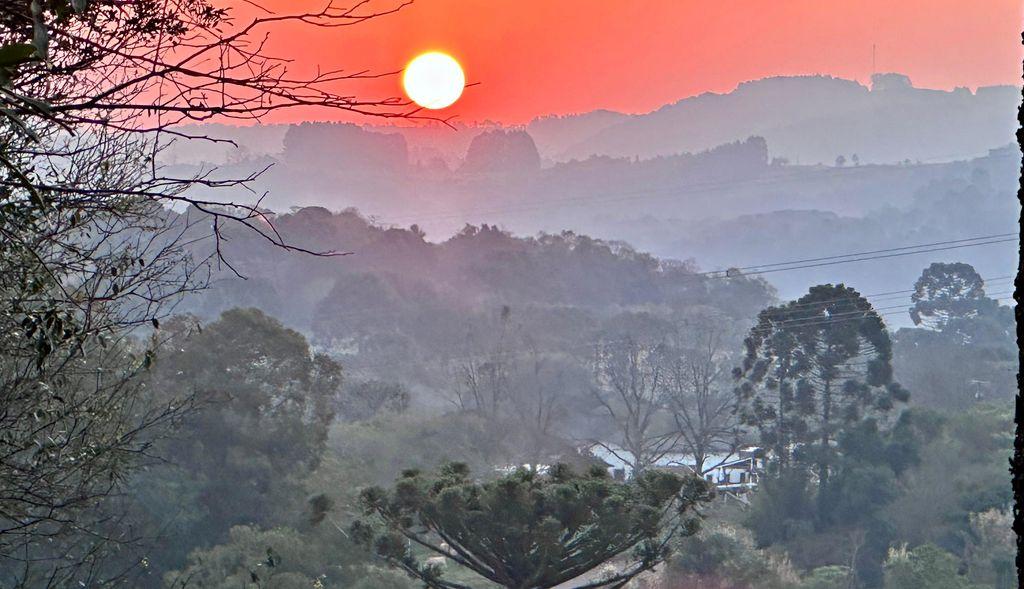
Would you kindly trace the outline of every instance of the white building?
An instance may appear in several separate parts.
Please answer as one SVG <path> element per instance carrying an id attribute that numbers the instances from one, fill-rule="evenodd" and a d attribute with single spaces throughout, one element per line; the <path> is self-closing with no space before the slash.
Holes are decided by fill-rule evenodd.
<path id="1" fill-rule="evenodd" d="M 703 478 L 714 484 L 717 489 L 738 492 L 755 489 L 765 470 L 766 460 L 764 451 L 759 447 L 747 446 L 729 454 L 723 453 L 707 455 L 703 465 Z M 632 453 L 613 444 L 595 443 L 585 447 L 581 450 L 604 462 L 608 467 L 609 472 L 614 478 L 622 480 L 630 478 L 633 473 L 630 464 L 634 461 Z M 662 470 L 675 470 L 697 474 L 695 461 L 692 455 L 679 452 L 668 452 L 657 460 L 651 468 Z"/>

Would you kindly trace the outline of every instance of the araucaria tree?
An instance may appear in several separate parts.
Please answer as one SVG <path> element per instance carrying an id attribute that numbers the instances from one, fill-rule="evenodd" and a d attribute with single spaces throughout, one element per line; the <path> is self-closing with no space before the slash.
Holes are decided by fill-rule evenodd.
<path id="1" fill-rule="evenodd" d="M 919 328 L 903 328 L 895 333 L 894 356 L 901 379 L 922 395 L 923 404 L 952 408 L 975 403 L 984 398 L 990 401 L 1011 394 L 1017 359 L 1015 325 L 1012 306 L 1000 306 L 999 301 L 987 295 L 983 280 L 971 265 L 964 263 L 933 263 L 922 271 L 911 297 L 910 317 Z"/>
<path id="2" fill-rule="evenodd" d="M 772 449 L 780 467 L 795 466 L 817 478 L 819 502 L 828 495 L 830 478 L 839 458 L 840 436 L 867 419 L 884 417 L 900 402 L 907 401 L 908 393 L 893 380 L 891 342 L 883 321 L 866 299 L 853 289 L 840 284 L 812 286 L 808 294 L 793 302 L 763 310 L 745 342 L 746 356 L 735 374 L 740 381 L 737 392 L 741 415 L 746 423 L 758 429 L 766 445 Z"/>
<path id="3" fill-rule="evenodd" d="M 374 550 L 377 556 L 433 589 L 469 589 L 469 585 L 446 579 L 441 563 L 449 561 L 507 589 L 545 589 L 575 580 L 577 589 L 621 588 L 637 575 L 664 561 L 672 538 L 693 533 L 699 528 L 697 505 L 711 497 L 706 483 L 695 476 L 680 477 L 666 472 L 648 471 L 628 483 L 613 482 L 601 468 L 579 476 L 563 465 L 557 465 L 544 475 L 524 470 L 487 482 L 475 482 L 464 465 L 449 463 L 432 476 L 415 471 L 406 472 L 391 491 L 373 487 L 362 491 L 361 502 L 372 520 L 356 522 L 351 529 L 354 537 Z M 595 569 L 628 551 L 628 558 L 610 570 L 596 575 Z"/>

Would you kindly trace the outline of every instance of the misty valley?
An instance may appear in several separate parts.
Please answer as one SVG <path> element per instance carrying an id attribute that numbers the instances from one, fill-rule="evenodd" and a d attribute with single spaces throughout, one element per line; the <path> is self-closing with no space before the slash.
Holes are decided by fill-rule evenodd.
<path id="1" fill-rule="evenodd" d="M 332 583 L 404 587 L 402 577 L 362 562 L 348 528 L 359 516 L 365 488 L 429 484 L 452 463 L 466 465 L 458 481 L 514 480 L 528 502 L 557 465 L 623 482 L 640 480 L 644 472 L 700 476 L 715 498 L 699 503 L 701 532 L 675 535 L 676 555 L 631 581 L 630 587 L 845 587 L 851 578 L 864 586 L 923 587 L 913 568 L 923 558 L 954 586 L 1012 586 L 1007 468 L 1016 357 L 1010 292 L 1016 239 L 1001 238 L 1020 211 L 1013 196 L 1020 156 L 1015 147 L 994 146 L 975 157 L 936 163 L 843 163 L 804 165 L 779 161 L 768 141 L 757 136 L 692 154 L 621 160 L 602 154 L 563 163 L 545 163 L 527 130 L 482 130 L 453 166 L 416 162 L 402 140 L 418 129 L 381 131 L 309 123 L 286 129 L 279 165 L 266 175 L 274 202 L 322 202 L 275 212 L 267 201 L 260 217 L 287 242 L 310 252 L 352 252 L 341 257 L 286 252 L 247 227 L 226 228 L 216 244 L 225 261 L 203 292 L 186 297 L 158 332 L 175 342 L 155 365 L 153 388 L 230 395 L 168 451 L 183 463 L 140 476 L 140 490 L 186 485 L 155 513 L 192 513 L 192 520 L 175 520 L 181 550 L 148 557 L 166 584 L 199 577 L 212 586 L 263 571 L 263 543 L 281 552 L 282 572 L 312 583 L 324 569 Z M 411 558 L 467 586 L 492 587 L 502 568 L 413 546 Z M 473 201 L 463 213 L 406 215 L 407 225 L 379 221 L 345 202 L 408 211 L 448 189 Z M 177 215 L 209 256 L 207 215 L 194 207 Z M 627 552 L 591 573 L 590 581 L 632 571 Z M 624 241 L 578 232 L 581 224 L 597 234 L 625 235 L 675 257 L 652 255 Z M 494 537 L 532 530 L 543 522 L 502 523 Z M 283 415 L 275 408 L 285 382 L 294 397 Z M 439 141 L 455 141 L 465 130 L 434 129 Z M 492 215 L 503 224 L 467 222 Z M 238 481 L 262 481 L 256 491 Z"/>
<path id="2" fill-rule="evenodd" d="M 1021 152 L 1015 138 L 1022 88 L 997 84 L 941 90 L 916 87 L 908 75 L 873 71 L 867 82 L 830 75 L 759 76 L 726 92 L 702 92 L 645 112 L 599 108 L 513 123 L 464 121 L 445 113 L 475 99 L 475 72 L 436 50 L 414 58 L 420 69 L 402 79 L 408 99 L 377 98 L 358 84 L 386 77 L 361 70 L 305 70 L 305 59 L 275 56 L 266 28 L 309 31 L 308 50 L 322 34 L 369 21 L 385 20 L 418 7 L 321 6 L 298 13 L 248 2 L 226 3 L 251 22 L 208 0 L 31 0 L 0 13 L 0 588 L 363 589 L 1010 589 L 1017 586 L 1014 488 L 1011 484 L 1018 355 L 1014 282 L 1018 268 Z"/>

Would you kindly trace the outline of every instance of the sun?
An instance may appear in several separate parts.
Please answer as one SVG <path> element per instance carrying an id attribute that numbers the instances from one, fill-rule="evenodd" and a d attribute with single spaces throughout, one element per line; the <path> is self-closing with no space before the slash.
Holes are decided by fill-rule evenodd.
<path id="1" fill-rule="evenodd" d="M 421 54 L 408 63 L 404 71 L 402 82 L 406 95 L 419 106 L 429 109 L 442 109 L 452 105 L 459 99 L 465 87 L 465 77 L 462 67 L 452 56 L 441 52 L 434 51 Z"/>

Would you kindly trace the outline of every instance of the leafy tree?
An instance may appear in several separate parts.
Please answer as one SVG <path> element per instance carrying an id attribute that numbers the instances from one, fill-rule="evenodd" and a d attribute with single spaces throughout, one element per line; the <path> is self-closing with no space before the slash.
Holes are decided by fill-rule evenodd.
<path id="1" fill-rule="evenodd" d="M 312 587 L 329 568 L 331 563 L 318 551 L 313 551 L 303 536 L 292 529 L 277 529 L 264 531 L 248 526 L 238 526 L 231 529 L 225 543 L 206 550 L 197 550 L 190 555 L 188 565 L 183 570 L 170 572 L 165 575 L 165 586 L 171 588 L 224 589 L 249 586 L 285 589 L 304 587 Z"/>
<path id="2" fill-rule="evenodd" d="M 910 316 L 915 325 L 925 324 L 937 329 L 942 329 L 952 320 L 976 316 L 981 310 L 993 306 L 995 302 L 985 296 L 984 282 L 973 266 L 965 263 L 933 263 L 923 271 L 915 284 L 911 300 L 913 305 L 910 311 Z"/>
<path id="3" fill-rule="evenodd" d="M 412 411 L 404 414 L 381 414 L 367 421 L 350 423 L 335 423 L 327 445 L 333 460 L 324 462 L 316 474 L 317 490 L 321 492 L 356 492 L 358 487 L 388 484 L 408 468 L 434 469 L 447 462 L 459 460 L 469 464 L 474 469 L 488 469 L 493 468 L 495 452 L 489 423 L 476 416 L 455 412 L 437 416 L 424 416 Z M 338 480 L 346 481 L 345 489 L 335 488 Z"/>
<path id="4" fill-rule="evenodd" d="M 830 486 L 819 489 L 819 503 L 825 512 L 819 514 L 819 521 L 841 524 L 854 524 L 875 514 L 896 497 L 897 490 L 896 479 L 919 461 L 918 441 L 909 417 L 902 416 L 889 431 L 881 431 L 876 420 L 868 419 L 849 427 L 841 433 L 836 444 L 838 457 L 835 463 L 835 476 Z"/>
<path id="5" fill-rule="evenodd" d="M 164 574 L 163 587 L 170 589 L 234 589 L 240 587 L 253 587 L 261 589 L 343 589 L 354 587 L 369 589 L 412 589 L 412 582 L 389 571 L 369 565 L 361 559 L 349 540 L 335 528 L 328 526 L 320 530 L 300 531 L 289 528 L 260 529 L 250 526 L 236 526 L 231 529 L 224 543 L 207 549 L 198 549 L 189 555 L 188 561 L 181 569 Z"/>
<path id="6" fill-rule="evenodd" d="M 846 589 L 850 586 L 851 572 L 848 567 L 836 565 L 830 565 L 816 568 L 809 573 L 801 582 L 799 589 Z"/>
<path id="7" fill-rule="evenodd" d="M 357 580 L 354 585 L 351 585 L 352 589 L 414 589 L 415 585 L 407 576 L 395 570 L 372 567 L 366 567 Z"/>
<path id="8" fill-rule="evenodd" d="M 787 469 L 773 472 L 761 480 L 758 491 L 751 500 L 751 507 L 745 516 L 743 522 L 746 527 L 750 529 L 758 545 L 763 547 L 787 541 L 802 535 L 809 535 L 813 532 L 814 518 L 814 500 L 805 472 L 797 469 Z"/>
<path id="9" fill-rule="evenodd" d="M 1006 306 L 1000 306 L 991 313 L 985 313 L 975 317 L 951 321 L 943 331 L 918 328 L 903 328 L 896 333 L 894 347 L 894 364 L 899 381 L 915 392 L 915 404 L 935 409 L 962 410 L 979 403 L 1008 400 L 1015 389 L 1016 348 L 1012 310 Z"/>
<path id="10" fill-rule="evenodd" d="M 777 562 L 765 551 L 757 549 L 748 531 L 720 522 L 702 526 L 697 534 L 679 538 L 665 571 L 665 576 L 670 579 L 679 579 L 678 585 L 665 582 L 665 588 L 700 586 L 719 587 L 723 585 L 737 589 L 781 589 L 792 586 L 794 581 L 788 571 Z"/>
<path id="11" fill-rule="evenodd" d="M 135 484 L 140 494 L 152 494 L 152 488 L 172 484 L 186 488 L 190 504 L 182 506 L 186 513 L 200 512 L 174 543 L 151 557 L 155 566 L 177 565 L 182 553 L 195 545 L 204 546 L 221 541 L 232 525 L 279 525 L 297 520 L 305 496 L 303 481 L 319 464 L 341 385 L 340 367 L 327 357 L 312 354 L 303 336 L 255 309 L 226 311 L 219 320 L 197 331 L 188 319 L 168 323 L 167 330 L 173 334 L 149 384 L 160 391 L 193 390 L 203 410 L 184 423 L 177 435 L 157 448 L 172 465 L 150 471 Z M 181 516 L 168 506 L 152 515 L 160 525 L 175 521 Z"/>
<path id="12" fill-rule="evenodd" d="M 383 411 L 397 413 L 402 413 L 408 409 L 410 401 L 410 393 L 403 385 L 379 380 L 364 380 L 350 384 L 346 383 L 337 412 L 348 420 L 363 420 L 368 419 Z"/>
<path id="13" fill-rule="evenodd" d="M 933 589 L 971 589 L 972 586 L 966 578 L 959 574 L 957 559 L 951 554 L 931 544 L 924 544 L 907 552 L 906 548 L 893 550 L 885 564 L 885 585 L 887 589 L 915 589 L 926 587 Z"/>
<path id="14" fill-rule="evenodd" d="M 970 557 L 970 545 L 979 538 L 972 529 L 971 514 L 1004 511 L 1012 507 L 1013 496 L 1006 462 L 1013 449 L 1013 410 L 1010 404 L 998 406 L 981 404 L 947 416 L 929 410 L 913 409 L 907 412 L 921 442 L 920 461 L 900 477 L 900 496 L 885 508 L 884 518 L 894 526 L 896 537 L 913 545 L 932 543 L 946 550 Z"/>
<path id="15" fill-rule="evenodd" d="M 489 482 L 473 482 L 465 465 L 449 464 L 433 476 L 414 471 L 405 472 L 390 492 L 380 488 L 365 489 L 361 496 L 364 509 L 382 529 L 364 521 L 353 524 L 352 535 L 373 548 L 378 556 L 434 589 L 462 589 L 468 586 L 445 578 L 442 570 L 430 563 L 421 563 L 412 547 L 446 558 L 499 586 L 518 589 L 552 587 L 577 579 L 619 555 L 632 550 L 631 559 L 610 576 L 578 582 L 580 588 L 623 587 L 631 578 L 665 560 L 672 538 L 694 533 L 698 527 L 697 505 L 711 496 L 705 482 L 696 477 L 681 478 L 668 472 L 648 471 L 629 483 L 615 483 L 599 468 L 580 476 L 558 464 L 546 475 L 522 470 Z"/>
<path id="16" fill-rule="evenodd" d="M 316 340 L 329 345 L 337 339 L 350 338 L 355 334 L 377 331 L 390 331 L 392 323 L 398 322 L 395 310 L 399 303 L 395 291 L 384 278 L 372 274 L 352 273 L 338 280 L 330 291 L 316 306 L 313 314 L 312 331 Z M 358 341 L 355 345 L 366 346 L 369 342 Z"/>
<path id="17" fill-rule="evenodd" d="M 855 437 L 872 437 L 872 443 L 862 445 L 861 452 L 878 451 L 878 459 L 864 460 L 846 439 L 841 442 L 843 458 L 837 465 L 832 484 L 825 493 L 808 483 L 806 471 L 790 468 L 767 477 L 753 498 L 744 520 L 761 546 L 781 544 L 791 554 L 798 565 L 805 567 L 831 562 L 843 562 L 853 571 L 858 582 L 867 587 L 880 587 L 883 561 L 895 532 L 882 511 L 899 493 L 899 481 L 886 455 L 892 455 L 898 465 L 904 460 L 901 442 L 891 440 L 900 437 L 891 434 L 881 439 L 873 433 L 869 422 L 863 429 L 868 430 Z"/>
<path id="18" fill-rule="evenodd" d="M 1016 574 L 1014 563 L 1016 551 L 1016 538 L 1012 528 L 1013 518 L 1010 510 L 991 509 L 986 511 L 970 514 L 970 529 L 965 552 L 969 578 L 976 582 L 990 585 L 995 589 L 1009 589 L 1014 586 Z"/>

